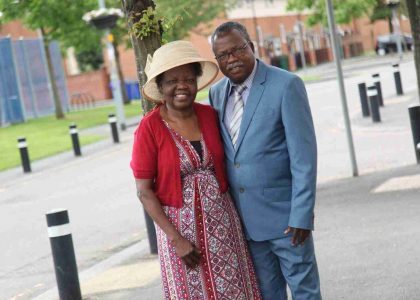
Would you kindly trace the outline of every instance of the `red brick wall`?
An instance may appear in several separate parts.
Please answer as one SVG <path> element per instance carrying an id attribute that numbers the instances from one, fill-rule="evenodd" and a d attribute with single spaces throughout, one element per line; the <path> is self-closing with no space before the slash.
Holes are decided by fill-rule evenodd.
<path id="1" fill-rule="evenodd" d="M 0 27 L 0 36 L 9 36 L 9 34 L 12 39 L 19 39 L 20 37 L 29 38 L 37 38 L 38 36 L 37 32 L 29 30 L 24 27 L 21 22 L 17 21 L 13 21 L 6 24 L 2 24 Z"/>
<path id="2" fill-rule="evenodd" d="M 119 47 L 120 58 L 120 62 L 123 67 L 122 68 L 124 78 L 126 81 L 129 80 L 137 81 L 138 79 L 137 72 L 137 68 L 135 59 L 134 50 L 131 48 L 126 49 L 123 45 Z M 107 57 L 106 60 L 107 62 Z"/>
<path id="3" fill-rule="evenodd" d="M 389 29 L 387 21 L 378 21 L 372 24 L 367 17 L 353 21 L 350 25 L 340 25 L 341 30 L 351 30 L 352 32 L 361 35 L 354 39 L 362 43 L 363 49 L 365 51 L 373 50 L 375 46 L 375 39 L 377 35 L 385 34 L 389 33 Z M 287 15 L 283 16 L 258 18 L 257 23 L 261 28 L 264 36 L 270 35 L 274 37 L 280 37 L 280 24 L 283 24 L 286 32 L 292 32 L 298 18 L 303 21 L 307 18 L 302 14 L 299 18 L 298 15 Z M 228 19 L 223 18 L 219 18 L 214 20 L 207 30 L 196 30 L 192 31 L 187 39 L 191 41 L 197 48 L 201 55 L 210 59 L 214 59 L 214 55 L 208 40 L 208 38 L 216 27 Z M 126 79 L 137 79 L 134 53 L 132 49 L 125 50 L 122 47 L 120 53 L 123 72 Z M 243 24 L 247 29 L 250 35 L 251 39 L 256 40 L 256 34 L 253 19 L 240 19 L 234 20 Z M 409 20 L 400 20 L 402 32 L 410 32 Z M 310 29 L 320 31 L 320 26 L 316 26 Z M 269 57 L 262 56 L 264 61 L 269 62 Z M 220 72 L 216 80 L 220 79 L 223 76 Z M 285 47 L 283 47 L 282 51 L 286 51 Z M 293 66 L 289 66 L 294 70 Z M 265 55 L 263 50 L 263 55 Z"/>
<path id="4" fill-rule="evenodd" d="M 67 76 L 67 82 L 69 97 L 72 98 L 72 95 L 79 94 L 85 94 L 89 95 L 93 97 L 95 101 L 107 99 L 112 99 L 112 95 L 109 86 L 110 80 L 105 68 L 95 71 L 82 73 L 77 75 Z"/>

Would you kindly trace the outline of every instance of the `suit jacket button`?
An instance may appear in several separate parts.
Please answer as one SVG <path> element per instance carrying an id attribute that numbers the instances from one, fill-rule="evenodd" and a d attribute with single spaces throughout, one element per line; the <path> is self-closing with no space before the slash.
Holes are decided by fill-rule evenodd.
<path id="1" fill-rule="evenodd" d="M 240 188 L 239 191 L 240 193 L 244 193 L 245 189 L 244 188 Z"/>
<path id="2" fill-rule="evenodd" d="M 237 162 L 235 165 L 236 168 L 239 168 L 240 166 L 239 162 L 238 164 Z"/>

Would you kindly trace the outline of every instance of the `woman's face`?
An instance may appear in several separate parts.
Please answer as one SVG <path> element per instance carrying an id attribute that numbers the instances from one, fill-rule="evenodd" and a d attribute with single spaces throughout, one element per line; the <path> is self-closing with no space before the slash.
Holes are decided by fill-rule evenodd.
<path id="1" fill-rule="evenodd" d="M 178 110 L 182 110 L 187 109 L 191 107 L 195 99 L 197 92 L 197 77 L 191 64 L 188 64 L 173 68 L 163 73 L 160 90 L 163 95 L 165 104 L 168 109 Z"/>

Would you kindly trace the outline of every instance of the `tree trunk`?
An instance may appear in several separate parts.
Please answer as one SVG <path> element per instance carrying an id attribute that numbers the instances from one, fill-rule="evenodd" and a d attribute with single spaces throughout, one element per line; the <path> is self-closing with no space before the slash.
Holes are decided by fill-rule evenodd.
<path id="1" fill-rule="evenodd" d="M 414 54 L 418 88 L 419 98 L 420 100 L 420 4 L 417 4 L 418 0 L 406 0 L 406 3 L 410 21 L 411 28 L 414 44 Z"/>
<path id="2" fill-rule="evenodd" d="M 123 103 L 126 104 L 128 104 L 132 101 L 128 98 L 126 86 L 125 85 L 124 76 L 122 72 L 120 60 L 120 53 L 118 49 L 118 45 L 114 40 L 112 43 L 114 49 L 116 66 L 120 83 L 120 87 L 122 96 Z"/>
<path id="3" fill-rule="evenodd" d="M 155 50 L 161 46 L 161 35 L 158 33 L 152 33 L 151 35 L 145 38 L 141 39 L 138 38 L 131 33 L 131 39 L 134 51 L 135 51 L 135 57 L 137 69 L 137 74 L 140 84 L 140 88 L 144 85 L 147 79 L 144 71 L 147 59 L 148 54 L 153 54 Z M 149 7 L 155 7 L 155 3 L 151 0 L 121 0 L 122 6 L 125 13 L 127 17 L 127 21 L 129 28 L 132 28 L 133 23 L 139 20 L 141 16 L 135 14 L 139 14 L 145 10 Z M 146 100 L 142 94 L 142 105 L 144 114 L 150 111 L 154 106 L 154 104 Z"/>
<path id="4" fill-rule="evenodd" d="M 41 31 L 43 36 L 43 41 L 46 57 L 48 69 L 48 77 L 51 84 L 53 95 L 53 99 L 55 107 L 55 114 L 57 119 L 62 119 L 65 117 L 63 111 L 60 97 L 58 92 L 58 88 L 55 80 L 54 71 L 52 63 L 51 56 L 49 49 L 49 43 L 48 39 L 45 38 L 45 32 L 44 28 L 41 27 Z"/>
<path id="5" fill-rule="evenodd" d="M 135 57 L 137 69 L 137 74 L 141 87 L 146 83 L 146 75 L 144 71 L 146 64 L 148 54 L 153 54 L 155 50 L 161 46 L 161 35 L 155 33 L 142 40 L 131 34 L 131 39 L 134 51 L 135 51 Z M 135 22 L 141 18 L 140 14 L 149 7 L 155 7 L 153 0 L 121 0 L 122 6 L 126 16 L 127 16 L 127 21 L 129 28 L 132 28 L 133 22 Z M 150 249 L 150 253 L 157 253 L 157 244 L 156 233 L 153 221 L 146 211 L 144 210 L 145 219 Z M 144 115 L 145 114 L 152 110 L 155 105 L 151 102 L 146 100 L 143 95 L 141 101 Z"/>
<path id="6" fill-rule="evenodd" d="M 392 17 L 391 15 L 390 17 L 388 17 L 386 18 L 388 25 L 389 33 L 392 34 L 393 32 Z"/>

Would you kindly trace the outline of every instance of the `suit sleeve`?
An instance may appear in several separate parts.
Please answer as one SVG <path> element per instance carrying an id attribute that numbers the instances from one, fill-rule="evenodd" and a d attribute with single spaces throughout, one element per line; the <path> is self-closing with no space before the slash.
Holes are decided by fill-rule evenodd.
<path id="1" fill-rule="evenodd" d="M 294 77 L 289 83 L 285 92 L 282 104 L 282 117 L 285 129 L 287 146 L 290 159 L 290 168 L 292 176 L 292 189 L 291 210 L 289 220 L 289 226 L 297 228 L 308 229 L 313 230 L 313 214 L 315 202 L 316 190 L 317 158 L 317 150 L 315 132 L 307 95 L 303 82 L 299 77 Z"/>
<path id="2" fill-rule="evenodd" d="M 209 101 L 210 105 L 214 108 L 214 106 L 212 98 L 212 88 L 210 88 L 209 91 L 208 96 L 209 94 Z"/>

